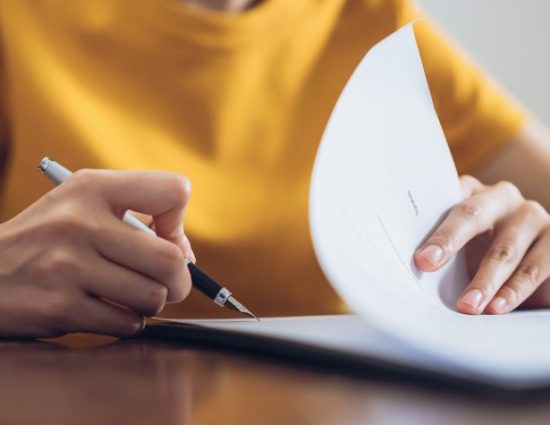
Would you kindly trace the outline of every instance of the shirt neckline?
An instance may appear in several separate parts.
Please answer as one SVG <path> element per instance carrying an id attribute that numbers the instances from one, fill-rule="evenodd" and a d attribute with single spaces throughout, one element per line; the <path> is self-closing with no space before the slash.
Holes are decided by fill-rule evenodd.
<path id="1" fill-rule="evenodd" d="M 228 49 L 256 42 L 263 39 L 270 38 L 282 32 L 284 28 L 293 24 L 304 2 L 300 0 L 264 0 L 250 9 L 236 13 L 227 13 L 211 11 L 188 6 L 178 0 L 129 0 L 128 7 L 139 15 L 140 24 L 147 25 L 150 29 L 161 32 L 172 38 L 214 49 Z"/>

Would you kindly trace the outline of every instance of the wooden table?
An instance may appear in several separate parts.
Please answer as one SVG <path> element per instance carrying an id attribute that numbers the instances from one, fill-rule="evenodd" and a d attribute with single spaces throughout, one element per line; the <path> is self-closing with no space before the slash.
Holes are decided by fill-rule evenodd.
<path id="1" fill-rule="evenodd" d="M 286 364 L 267 358 L 257 358 L 184 346 L 163 341 L 143 340 L 116 341 L 108 338 L 80 335 L 75 335 L 51 342 L 0 342 L 0 424 L 82 425 L 87 424 L 263 424 L 384 424 L 521 424 L 550 423 L 550 395 L 519 400 L 512 398 L 484 397 L 392 379 L 355 377 L 337 372 Z"/>

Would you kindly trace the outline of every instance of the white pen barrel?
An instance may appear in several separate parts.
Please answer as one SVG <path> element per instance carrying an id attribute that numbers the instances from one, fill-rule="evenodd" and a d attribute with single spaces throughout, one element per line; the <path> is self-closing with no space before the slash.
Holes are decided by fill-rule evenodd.
<path id="1" fill-rule="evenodd" d="M 46 175 L 51 181 L 57 185 L 62 183 L 72 175 L 70 171 L 55 161 L 45 157 L 41 162 L 39 166 L 40 171 Z"/>
<path id="2" fill-rule="evenodd" d="M 155 232 L 145 224 L 137 218 L 130 213 L 126 212 L 123 217 L 123 221 L 131 226 L 150 234 L 154 236 L 157 236 Z"/>

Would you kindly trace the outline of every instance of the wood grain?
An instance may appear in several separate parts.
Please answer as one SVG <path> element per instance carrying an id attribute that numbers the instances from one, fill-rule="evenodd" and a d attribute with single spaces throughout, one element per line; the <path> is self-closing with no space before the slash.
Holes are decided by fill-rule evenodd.
<path id="1" fill-rule="evenodd" d="M 392 380 L 358 378 L 317 369 L 289 365 L 265 358 L 257 358 L 178 345 L 161 341 L 137 340 L 118 341 L 104 337 L 74 335 L 54 341 L 22 342 L 0 341 L 0 424 L 217 424 L 410 424 L 483 424 L 548 423 L 550 419 L 550 404 L 545 397 L 520 400 L 485 398 Z"/>

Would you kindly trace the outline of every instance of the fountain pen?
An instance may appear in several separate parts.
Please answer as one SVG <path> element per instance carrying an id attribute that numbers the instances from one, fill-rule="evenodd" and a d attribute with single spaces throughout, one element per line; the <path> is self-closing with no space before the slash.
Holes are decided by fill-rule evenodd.
<path id="1" fill-rule="evenodd" d="M 197 289 L 213 301 L 217 305 L 221 307 L 225 307 L 246 315 L 254 319 L 258 320 L 256 316 L 233 296 L 230 290 L 218 283 L 201 270 L 190 260 L 185 260 L 190 273 L 193 287 Z M 71 171 L 52 159 L 45 157 L 41 161 L 37 169 L 46 176 L 51 181 L 57 185 L 61 184 L 72 175 Z M 123 221 L 135 228 L 156 236 L 154 230 L 149 227 L 129 212 L 125 212 Z"/>

